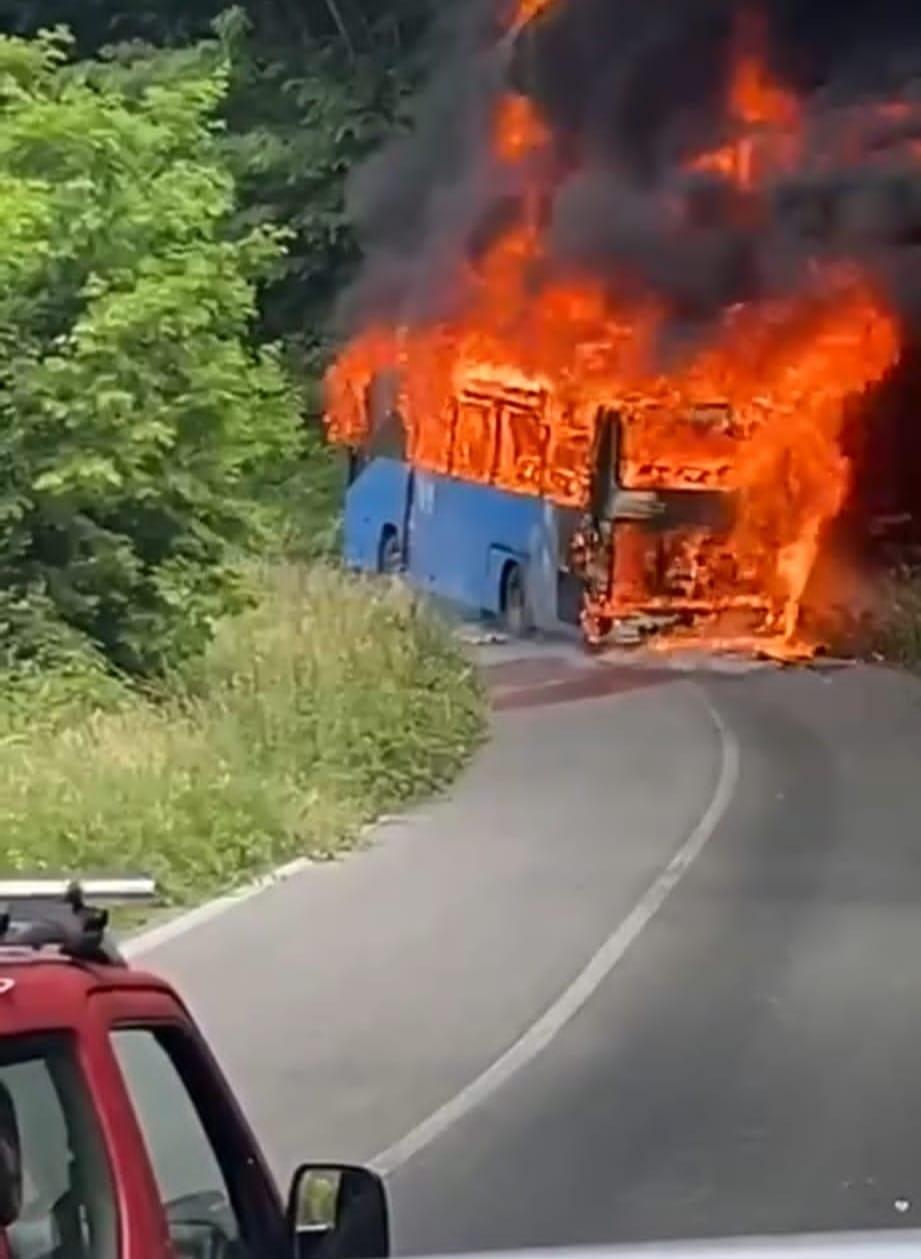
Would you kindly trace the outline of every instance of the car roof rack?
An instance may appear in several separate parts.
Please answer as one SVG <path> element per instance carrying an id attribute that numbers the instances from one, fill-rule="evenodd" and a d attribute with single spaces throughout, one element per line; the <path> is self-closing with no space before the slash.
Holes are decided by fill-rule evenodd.
<path id="1" fill-rule="evenodd" d="M 39 951 L 54 948 L 63 956 L 77 960 L 124 966 L 124 961 L 108 934 L 109 912 L 99 904 L 109 905 L 144 904 L 153 901 L 157 894 L 155 880 L 142 876 L 76 880 L 61 878 L 22 878 L 0 879 L 0 948 Z"/>

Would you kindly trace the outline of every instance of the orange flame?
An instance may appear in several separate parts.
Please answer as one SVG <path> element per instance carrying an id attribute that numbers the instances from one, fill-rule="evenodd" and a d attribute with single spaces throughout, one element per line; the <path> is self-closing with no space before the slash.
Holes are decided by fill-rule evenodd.
<path id="1" fill-rule="evenodd" d="M 796 98 L 771 80 L 761 57 L 755 54 L 742 55 L 736 65 L 730 96 L 730 115 L 740 122 L 752 125 L 766 124 L 771 126 L 788 128 L 796 125 L 800 116 L 800 107 Z"/>
<path id="2" fill-rule="evenodd" d="M 539 16 L 555 2 L 555 0 L 519 0 L 513 23 L 516 28 L 522 27 Z"/>
<path id="3" fill-rule="evenodd" d="M 498 157 L 508 163 L 515 163 L 531 152 L 545 146 L 551 139 L 550 133 L 533 103 L 527 97 L 517 94 L 507 94 L 501 100 L 496 114 L 494 136 L 494 148 Z"/>
<path id="4" fill-rule="evenodd" d="M 801 110 L 797 98 L 771 79 L 764 59 L 763 34 L 759 24 L 748 19 L 740 27 L 739 50 L 734 62 L 727 104 L 728 119 L 739 133 L 733 141 L 714 152 L 701 155 L 691 164 L 693 169 L 716 173 L 744 190 L 752 190 L 756 187 L 761 169 L 766 166 L 776 169 L 791 165 L 797 156 Z"/>
<path id="5" fill-rule="evenodd" d="M 630 614 L 679 613 L 723 643 L 728 615 L 741 617 L 729 640 L 743 641 L 752 622 L 786 651 L 795 643 L 803 600 L 827 524 L 840 512 L 851 478 L 840 444 L 849 405 L 884 376 L 901 352 L 897 322 L 863 275 L 847 266 L 816 266 L 802 292 L 729 310 L 709 342 L 666 372 L 656 356 L 666 313 L 654 295 L 617 303 L 602 283 L 575 277 L 533 283 L 545 259 L 536 221 L 527 220 L 507 231 L 465 275 L 465 312 L 452 322 L 409 329 L 370 328 L 348 345 L 327 379 L 330 436 L 354 444 L 368 432 L 368 389 L 380 371 L 395 371 L 410 460 L 419 467 L 584 509 L 589 505 L 600 410 L 619 415 L 622 438 L 618 469 L 622 491 L 659 496 L 664 524 L 655 530 L 627 513 L 607 540 L 595 538 L 592 570 L 586 579 L 585 625 L 589 635 Z M 762 58 L 747 49 L 738 54 L 727 102 L 728 123 L 737 134 L 725 148 L 693 160 L 692 167 L 719 173 L 755 197 L 763 174 L 783 166 L 799 151 L 800 105 L 794 96 L 771 80 Z M 501 101 L 495 117 L 494 147 L 497 160 L 514 165 L 552 138 L 534 104 L 513 94 Z M 730 520 L 719 524 L 686 509 L 686 495 L 710 491 L 731 506 Z M 523 0 L 519 11 L 533 16 L 545 3 Z"/>

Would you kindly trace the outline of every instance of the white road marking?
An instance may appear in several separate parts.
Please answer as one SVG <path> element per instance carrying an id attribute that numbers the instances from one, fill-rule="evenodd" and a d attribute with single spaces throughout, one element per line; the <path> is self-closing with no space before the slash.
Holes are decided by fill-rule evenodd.
<path id="1" fill-rule="evenodd" d="M 301 874 L 316 864 L 307 858 L 298 858 L 268 875 L 237 890 L 181 913 L 158 926 L 153 927 L 119 944 L 120 952 L 129 960 L 141 957 L 161 946 L 171 942 L 214 920 L 279 883 Z"/>
<path id="2" fill-rule="evenodd" d="M 372 1166 L 384 1176 L 392 1174 L 441 1137 L 451 1127 L 498 1092 L 516 1074 L 536 1059 L 589 1001 L 665 903 L 713 835 L 732 801 L 740 773 L 740 747 L 733 732 L 706 697 L 704 698 L 719 735 L 721 747 L 721 768 L 715 792 L 702 818 L 646 893 L 566 990 L 510 1048 L 461 1091 L 393 1145 L 372 1159 Z"/>
<path id="3" fill-rule="evenodd" d="M 337 868 L 342 862 L 335 855 L 326 859 L 298 858 L 237 889 L 189 910 L 182 911 L 159 925 L 147 929 L 119 944 L 120 951 L 128 961 L 142 957 L 221 917 L 228 912 L 282 883 L 309 872 L 318 877 Z M 382 832 L 385 827 L 405 820 L 403 814 L 384 815 L 364 828 L 363 835 Z M 413 815 L 418 817 L 420 811 L 416 810 Z"/>

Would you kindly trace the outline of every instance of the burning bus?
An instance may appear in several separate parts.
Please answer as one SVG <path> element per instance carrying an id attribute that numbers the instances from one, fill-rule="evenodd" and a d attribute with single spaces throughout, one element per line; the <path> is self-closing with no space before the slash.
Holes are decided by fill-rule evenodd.
<path id="1" fill-rule="evenodd" d="M 345 512 L 346 556 L 355 567 L 404 572 L 417 587 L 502 619 L 512 631 L 580 624 L 588 641 L 696 638 L 717 644 L 796 652 L 803 646 L 802 608 L 827 530 L 849 497 L 854 473 L 845 451 L 844 430 L 901 357 L 902 322 L 885 277 L 905 229 L 893 207 L 907 206 L 906 185 L 921 170 L 921 103 L 881 94 L 819 110 L 772 71 L 770 24 L 726 17 L 721 36 L 701 52 L 704 101 L 696 80 L 673 103 L 676 131 L 658 95 L 645 105 L 662 127 L 640 150 L 606 120 L 603 138 L 577 123 L 572 99 L 590 67 L 570 72 L 566 92 L 557 90 L 561 62 L 596 55 L 589 33 L 615 19 L 642 27 L 650 6 L 611 6 L 598 0 L 523 2 L 503 9 L 506 39 L 474 46 L 486 69 L 477 75 L 450 177 L 430 177 L 426 218 L 414 232 L 409 202 L 402 206 L 406 223 L 378 198 L 377 211 L 394 234 L 386 264 L 370 250 L 363 314 L 327 379 L 329 434 L 354 454 Z M 889 215 L 871 250 L 851 228 L 857 171 L 878 190 Z M 675 6 L 676 39 L 690 38 L 680 20 L 699 0 Z M 527 85 L 515 65 L 526 35 L 530 52 Z M 705 122 L 689 128 L 693 105 Z"/>
<path id="2" fill-rule="evenodd" d="M 741 646 L 794 644 L 800 604 L 819 544 L 820 525 L 838 509 L 847 469 L 831 440 L 815 432 L 807 460 L 777 442 L 771 423 L 782 402 L 765 396 L 700 401 L 670 380 L 666 397 L 650 383 L 636 393 L 606 394 L 602 400 L 560 397 L 551 380 L 524 376 L 510 365 L 462 362 L 436 411 L 391 373 L 372 377 L 361 399 L 352 397 L 350 438 L 340 437 L 354 450 L 345 507 L 345 558 L 354 568 L 405 573 L 416 586 L 471 610 L 497 616 L 511 632 L 579 625 L 592 645 L 608 640 L 637 643 L 651 635 L 678 634 Z M 866 309 L 862 340 L 840 339 L 854 316 L 842 294 L 842 305 L 828 312 L 828 351 L 850 360 L 851 374 L 862 380 L 874 348 L 882 364 L 889 347 L 889 326 Z M 850 382 L 846 360 L 824 406 L 835 429 L 841 418 Z M 792 423 L 809 424 L 820 397 Z M 420 383 L 424 397 L 435 379 L 426 370 Z M 784 365 L 795 378 L 801 365 L 792 359 Z M 810 353 L 817 351 L 818 328 L 813 324 Z"/>
<path id="3" fill-rule="evenodd" d="M 417 585 L 477 610 L 495 614 L 513 632 L 580 623 L 588 641 L 597 644 L 612 635 L 622 641 L 715 618 L 753 635 L 775 631 L 785 613 L 783 602 L 768 598 L 769 579 L 756 568 L 744 571 L 731 547 L 739 443 L 746 438 L 725 404 L 694 407 L 685 416 L 681 458 L 660 447 L 657 416 L 643 413 L 641 400 L 613 400 L 584 414 L 562 414 L 549 384 L 481 368 L 457 384 L 439 432 L 440 451 L 406 457 L 406 426 L 394 397 L 387 404 L 373 388 L 366 405 L 381 408 L 368 422 L 372 435 L 354 461 L 345 514 L 346 555 L 357 569 L 406 572 Z"/>

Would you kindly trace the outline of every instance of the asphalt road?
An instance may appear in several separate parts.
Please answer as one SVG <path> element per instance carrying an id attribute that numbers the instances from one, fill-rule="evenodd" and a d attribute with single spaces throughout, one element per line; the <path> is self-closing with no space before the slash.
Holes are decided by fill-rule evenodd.
<path id="1" fill-rule="evenodd" d="M 312 870 L 157 950 L 150 960 L 180 981 L 201 1016 L 282 1177 L 301 1156 L 367 1159 L 387 1150 L 398 1247 L 405 1253 L 919 1225 L 921 1202 L 921 686 L 891 673 L 856 668 L 728 674 L 585 664 L 545 653 L 505 663 L 500 651 L 493 676 L 497 705 L 494 738 L 448 801 L 388 826 L 370 851 L 338 866 Z M 468 1090 L 503 1055 L 512 1055 L 497 1087 Z M 412 1146 L 399 1141 L 447 1104 L 450 1110 Z M 559 1000 L 579 975 L 591 977 L 575 1000 Z"/>

